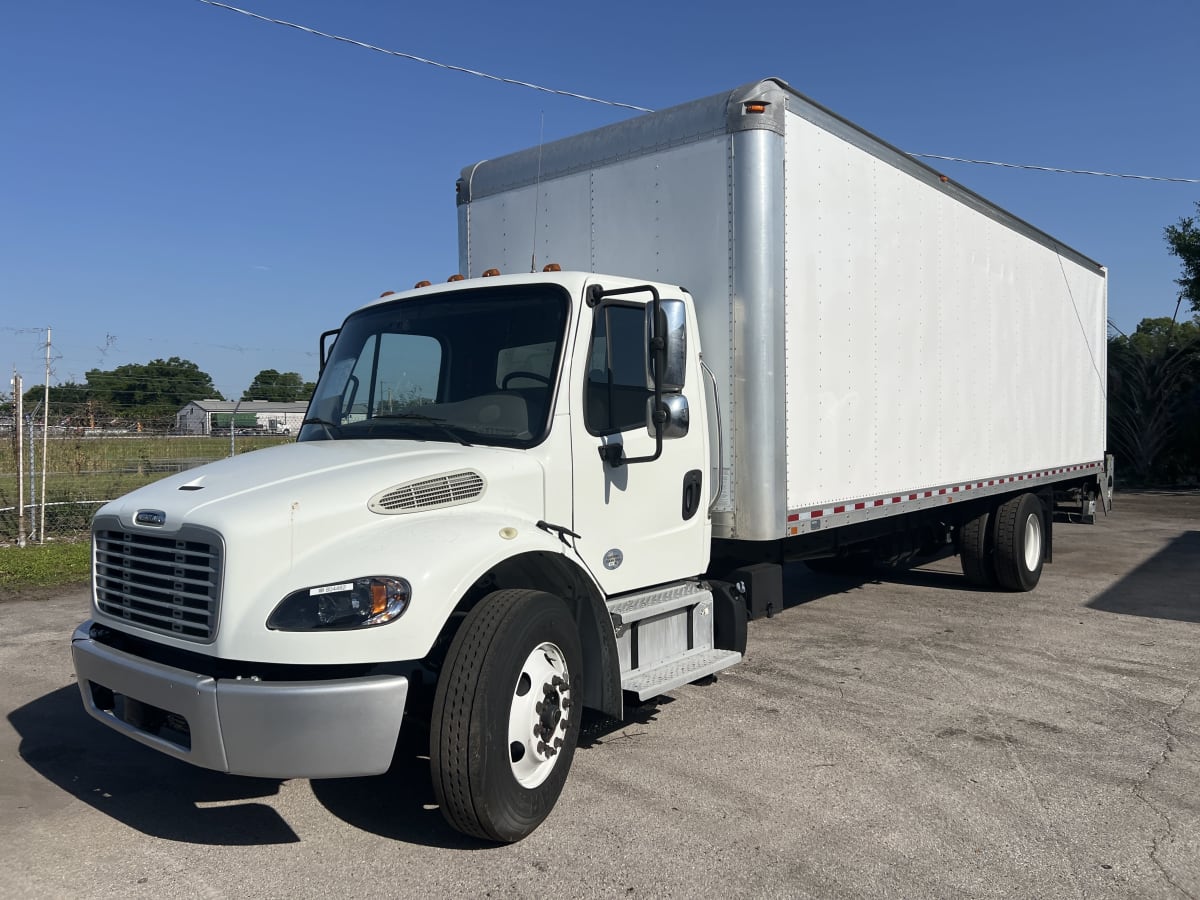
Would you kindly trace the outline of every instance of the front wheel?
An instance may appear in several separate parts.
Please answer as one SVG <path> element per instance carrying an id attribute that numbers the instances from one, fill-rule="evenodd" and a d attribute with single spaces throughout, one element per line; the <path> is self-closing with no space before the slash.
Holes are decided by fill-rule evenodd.
<path id="1" fill-rule="evenodd" d="M 1046 543 L 1046 526 L 1041 501 L 1034 494 L 1023 494 L 1005 501 L 996 511 L 994 561 L 996 578 L 1003 587 L 1012 591 L 1030 591 L 1038 584 L 1043 567 Z"/>
<path id="2" fill-rule="evenodd" d="M 430 757 L 433 787 L 444 817 L 456 830 L 487 840 L 514 842 L 530 834 L 550 813 L 565 783 L 579 733 L 582 655 L 575 619 L 561 599 L 537 591 L 505 590 L 488 595 L 467 616 L 451 644 L 435 694 L 431 724 Z"/>

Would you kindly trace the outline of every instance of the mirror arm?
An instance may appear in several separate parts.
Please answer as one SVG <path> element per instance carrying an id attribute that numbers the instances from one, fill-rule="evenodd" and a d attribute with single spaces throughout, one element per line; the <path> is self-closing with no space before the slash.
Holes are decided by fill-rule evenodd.
<path id="1" fill-rule="evenodd" d="M 340 334 L 340 328 L 329 330 L 322 333 L 319 340 L 319 375 L 323 372 L 328 360 L 328 350 L 326 346 L 326 339 L 332 336 L 335 337 Z"/>
<path id="2" fill-rule="evenodd" d="M 647 456 L 631 458 L 624 457 L 623 446 L 618 444 L 605 445 L 598 448 L 601 458 L 614 468 L 632 464 L 654 462 L 662 456 L 666 415 L 662 408 L 662 372 L 666 362 L 665 338 L 657 333 L 661 311 L 661 299 L 658 290 L 650 285 L 643 285 L 605 290 L 598 284 L 588 288 L 587 301 L 588 307 L 594 307 L 607 297 L 649 292 L 652 297 L 654 332 L 650 337 L 649 348 L 655 357 L 654 398 L 655 452 Z"/>

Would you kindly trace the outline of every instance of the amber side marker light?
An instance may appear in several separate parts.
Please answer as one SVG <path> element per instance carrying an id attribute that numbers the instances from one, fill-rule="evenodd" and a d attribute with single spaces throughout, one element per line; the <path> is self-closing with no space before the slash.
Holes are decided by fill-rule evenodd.
<path id="1" fill-rule="evenodd" d="M 482 273 L 482 277 L 490 277 L 499 276 L 501 273 L 499 269 L 494 268 L 490 268 Z"/>
<path id="2" fill-rule="evenodd" d="M 750 114 L 763 114 L 766 112 L 768 104 L 764 102 L 749 101 L 744 103 L 744 112 Z"/>
<path id="3" fill-rule="evenodd" d="M 456 282 L 460 281 L 465 280 L 463 275 L 457 273 L 450 276 L 447 280 L 449 282 Z"/>
<path id="4" fill-rule="evenodd" d="M 561 266 L 556 263 L 549 263 L 544 266 L 543 271 L 547 273 L 554 272 L 561 272 Z"/>
<path id="5" fill-rule="evenodd" d="M 427 280 L 421 280 L 414 285 L 414 289 L 418 289 L 431 286 L 431 282 Z"/>

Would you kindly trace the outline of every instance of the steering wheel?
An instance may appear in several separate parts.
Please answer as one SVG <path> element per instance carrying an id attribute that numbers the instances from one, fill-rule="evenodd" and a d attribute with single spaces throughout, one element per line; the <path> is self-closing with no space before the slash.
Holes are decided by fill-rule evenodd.
<path id="1" fill-rule="evenodd" d="M 547 376 L 537 373 L 517 370 L 507 373 L 503 378 L 501 384 L 501 389 L 507 389 L 510 380 L 517 378 L 528 378 L 539 382 L 548 387 L 550 384 L 550 380 Z"/>

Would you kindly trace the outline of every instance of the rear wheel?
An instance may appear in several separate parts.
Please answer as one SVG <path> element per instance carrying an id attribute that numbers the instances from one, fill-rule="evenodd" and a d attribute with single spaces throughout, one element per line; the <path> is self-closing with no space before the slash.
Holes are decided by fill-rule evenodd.
<path id="1" fill-rule="evenodd" d="M 1042 504 L 1034 494 L 1025 494 L 1009 499 L 996 510 L 994 564 L 996 578 L 1003 587 L 1015 591 L 1030 591 L 1038 584 L 1043 567 L 1046 542 L 1046 529 Z"/>
<path id="2" fill-rule="evenodd" d="M 993 539 L 991 528 L 995 517 L 986 510 L 958 527 L 958 547 L 963 574 L 970 583 L 979 587 L 992 588 L 998 586 L 993 561 Z"/>
<path id="3" fill-rule="evenodd" d="M 550 813 L 565 782 L 579 734 L 582 654 L 574 618 L 562 600 L 547 593 L 506 589 L 489 595 L 468 614 L 451 644 L 436 691 L 431 723 L 430 756 L 433 787 L 445 819 L 457 830 L 484 839 L 505 842 L 519 841 L 533 831 Z"/>

